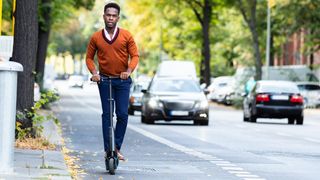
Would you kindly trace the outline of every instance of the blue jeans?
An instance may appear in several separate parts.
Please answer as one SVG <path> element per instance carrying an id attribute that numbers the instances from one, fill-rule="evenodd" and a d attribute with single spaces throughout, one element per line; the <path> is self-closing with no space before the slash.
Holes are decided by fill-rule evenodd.
<path id="1" fill-rule="evenodd" d="M 115 128 L 115 147 L 120 150 L 123 142 L 127 126 L 128 120 L 128 114 L 129 96 L 130 88 L 132 81 L 130 77 L 125 80 L 118 78 L 111 78 L 112 90 L 112 95 L 114 102 L 113 108 L 115 108 L 115 113 L 116 113 L 117 120 Z M 102 125 L 104 144 L 104 149 L 107 153 L 109 150 L 109 138 L 110 116 L 110 105 L 108 100 L 109 98 L 109 80 L 102 76 L 100 83 L 98 83 L 99 90 L 102 108 L 103 113 L 102 114 Z M 114 112 L 113 109 L 112 113 Z"/>

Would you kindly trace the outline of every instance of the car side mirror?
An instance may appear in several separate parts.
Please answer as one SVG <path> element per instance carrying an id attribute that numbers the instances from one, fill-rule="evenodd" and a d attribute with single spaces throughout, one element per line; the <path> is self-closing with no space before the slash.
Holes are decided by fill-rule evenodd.
<path id="1" fill-rule="evenodd" d="M 245 97 L 249 94 L 245 92 L 241 93 L 242 98 L 243 97 Z"/>
<path id="2" fill-rule="evenodd" d="M 141 92 L 143 93 L 147 93 L 147 89 L 142 89 Z"/>
<path id="3" fill-rule="evenodd" d="M 204 90 L 206 87 L 207 86 L 206 83 L 202 83 L 200 86 L 200 88 Z"/>

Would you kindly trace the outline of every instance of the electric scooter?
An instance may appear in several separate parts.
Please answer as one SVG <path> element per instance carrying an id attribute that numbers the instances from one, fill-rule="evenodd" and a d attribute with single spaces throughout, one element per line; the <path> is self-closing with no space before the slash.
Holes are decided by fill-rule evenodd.
<path id="1" fill-rule="evenodd" d="M 119 163 L 119 159 L 118 159 L 115 147 L 115 139 L 113 121 L 113 112 L 114 100 L 112 94 L 112 82 L 110 77 L 108 77 L 109 85 L 109 100 L 108 98 L 110 110 L 109 114 L 110 116 L 109 136 L 109 150 L 107 156 L 105 160 L 106 170 L 112 175 L 114 175 L 116 170 Z"/>
<path id="2" fill-rule="evenodd" d="M 112 175 L 114 175 L 116 170 L 119 163 L 119 158 L 118 160 L 117 154 L 115 148 L 115 139 L 113 121 L 113 110 L 114 100 L 112 94 L 112 84 L 111 77 L 101 77 L 101 81 L 108 80 L 109 82 L 109 95 L 110 95 L 108 100 L 109 102 L 110 110 L 109 114 L 110 116 L 109 137 L 109 149 L 105 158 L 105 162 L 106 170 Z M 92 79 L 91 80 L 92 82 Z"/>

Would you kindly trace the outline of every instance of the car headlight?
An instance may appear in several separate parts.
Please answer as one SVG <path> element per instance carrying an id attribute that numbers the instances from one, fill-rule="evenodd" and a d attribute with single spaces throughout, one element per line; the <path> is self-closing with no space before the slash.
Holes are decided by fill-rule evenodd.
<path id="1" fill-rule="evenodd" d="M 206 100 L 202 100 L 204 101 L 200 101 L 196 103 L 195 108 L 199 108 L 203 109 L 208 108 L 208 101 Z"/>
<path id="2" fill-rule="evenodd" d="M 148 105 L 152 108 L 163 107 L 162 103 L 157 100 L 158 99 L 152 98 L 151 98 L 148 103 Z"/>

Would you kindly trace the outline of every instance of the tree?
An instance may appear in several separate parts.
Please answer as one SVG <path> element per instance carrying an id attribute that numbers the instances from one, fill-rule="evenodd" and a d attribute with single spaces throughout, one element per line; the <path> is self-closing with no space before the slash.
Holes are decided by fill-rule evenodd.
<path id="1" fill-rule="evenodd" d="M 47 49 L 50 31 L 51 21 L 51 11 L 52 9 L 51 4 L 51 0 L 39 0 L 39 24 L 38 31 L 39 29 L 38 42 L 37 58 L 36 63 L 36 69 L 35 69 L 37 74 L 36 76 L 36 80 L 42 89 L 43 85 L 43 81 L 45 62 Z"/>
<path id="2" fill-rule="evenodd" d="M 212 15 L 212 10 L 213 2 L 210 0 L 204 0 L 204 2 L 203 2 L 196 0 L 186 0 L 186 1 L 192 9 L 197 19 L 201 25 L 202 29 L 202 43 L 201 54 L 202 54 L 200 66 L 201 83 L 205 82 L 208 86 L 210 83 L 210 61 L 211 57 L 210 52 L 210 38 L 209 34 L 210 30 L 210 26 Z"/>
<path id="3" fill-rule="evenodd" d="M 19 0 L 16 4 L 16 12 L 14 13 L 16 21 L 15 24 L 15 28 L 14 41 L 12 61 L 15 61 L 21 63 L 24 69 L 22 73 L 18 73 L 17 98 L 17 110 L 20 111 L 30 110 L 33 105 L 34 79 L 34 73 L 36 57 L 37 52 L 38 32 L 38 17 L 37 0 Z"/>
<path id="4" fill-rule="evenodd" d="M 289 37 L 293 34 L 299 31 L 305 31 L 304 38 L 304 46 L 301 52 L 305 55 L 309 55 L 311 68 L 313 67 L 314 59 L 314 53 L 320 50 L 320 6 L 319 1 L 307 0 L 292 0 L 289 2 L 283 0 L 278 2 L 275 9 L 274 22 L 275 20 L 275 26 L 272 30 L 276 33 L 277 46 L 281 46 L 287 39 Z"/>
<path id="5" fill-rule="evenodd" d="M 37 79 L 36 79 L 42 89 L 45 62 L 49 41 L 49 37 L 51 28 L 54 23 L 64 23 L 65 19 L 71 17 L 73 10 L 79 8 L 83 7 L 90 10 L 93 6 L 95 1 L 93 0 L 78 0 L 74 1 L 68 0 L 39 0 L 39 38 L 37 56 L 36 67 Z"/>
<path id="6" fill-rule="evenodd" d="M 256 13 L 257 7 L 257 0 L 249 0 L 245 1 L 241 0 L 236 0 L 235 4 L 238 9 L 241 13 L 250 30 L 253 43 L 252 44 L 254 52 L 255 62 L 256 73 L 255 76 L 255 80 L 260 80 L 262 77 L 262 62 L 259 44 L 258 30 L 257 25 L 257 17 Z"/>
<path id="7" fill-rule="evenodd" d="M 137 36 L 139 40 L 140 38 L 139 34 L 143 35 L 141 39 L 146 39 L 143 43 L 154 46 L 154 42 L 156 42 L 157 49 L 160 49 L 170 56 L 170 58 L 177 59 L 194 60 L 197 65 L 199 61 L 201 81 L 210 84 L 210 73 L 211 75 L 210 66 L 211 55 L 210 40 L 210 28 L 213 24 L 212 16 L 216 20 L 219 13 L 214 16 L 213 15 L 223 1 L 215 0 L 187 0 L 173 1 L 156 1 L 158 2 L 141 0 L 138 1 L 128 1 L 127 9 L 129 13 L 129 21 L 133 23 L 133 20 L 145 28 L 135 28 L 136 23 L 129 24 L 133 30 L 138 29 Z M 143 49 L 150 52 L 155 51 L 151 49 Z M 149 38 L 143 37 L 147 33 Z M 144 32 L 146 28 L 149 32 L 148 33 Z M 149 37 L 152 33 L 153 37 Z"/>

